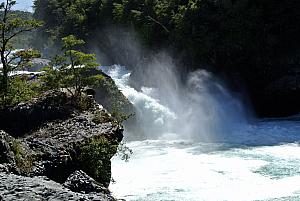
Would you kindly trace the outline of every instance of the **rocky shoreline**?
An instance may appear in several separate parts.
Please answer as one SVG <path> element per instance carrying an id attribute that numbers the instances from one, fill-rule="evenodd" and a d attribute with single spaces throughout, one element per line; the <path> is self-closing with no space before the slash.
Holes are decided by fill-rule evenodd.
<path id="1" fill-rule="evenodd" d="M 91 98 L 86 99 L 84 109 L 74 105 L 68 95 L 62 92 L 47 92 L 42 97 L 10 108 L 4 108 L 0 113 L 0 200 L 108 200 L 115 200 L 111 195 L 108 189 L 111 178 L 111 164 L 110 160 L 117 151 L 118 144 L 122 141 L 123 135 L 123 127 L 115 121 L 105 109 Z"/>

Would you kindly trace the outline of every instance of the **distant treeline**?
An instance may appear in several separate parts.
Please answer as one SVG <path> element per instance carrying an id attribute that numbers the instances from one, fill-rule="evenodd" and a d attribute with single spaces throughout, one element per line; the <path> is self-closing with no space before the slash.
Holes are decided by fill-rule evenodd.
<path id="1" fill-rule="evenodd" d="M 299 71 L 300 57 L 300 0 L 281 1 L 277 0 L 109 0 L 35 0 L 34 4 L 35 8 L 34 17 L 45 22 L 45 26 L 40 31 L 38 35 L 50 40 L 49 44 L 58 44 L 58 39 L 69 34 L 74 34 L 90 42 L 98 31 L 107 26 L 113 26 L 134 27 L 142 41 L 144 46 L 149 49 L 172 48 L 179 59 L 192 70 L 202 65 L 211 66 L 219 72 L 224 72 L 233 77 L 238 77 L 243 80 L 257 109 L 261 112 L 269 101 L 276 102 L 272 97 L 272 91 L 268 87 L 283 77 Z M 106 43 L 100 38 L 98 42 L 100 46 Z M 266 93 L 270 93 L 270 99 L 266 98 Z"/>
<path id="2" fill-rule="evenodd" d="M 27 32 L 25 32 L 15 38 L 14 39 L 15 48 L 27 48 L 31 47 L 31 45 L 33 37 L 33 33 Z M 12 17 L 16 17 L 21 18 L 25 20 L 28 20 L 33 19 L 33 14 L 29 12 L 22 11 L 16 10 L 10 12 L 10 15 L 12 15 Z M 2 19 L 3 13 L 3 11 L 0 11 L 0 19 Z"/>

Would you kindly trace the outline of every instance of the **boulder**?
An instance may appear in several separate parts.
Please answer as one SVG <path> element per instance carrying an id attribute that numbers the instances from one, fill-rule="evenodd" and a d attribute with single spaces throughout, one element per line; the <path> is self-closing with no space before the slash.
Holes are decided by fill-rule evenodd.
<path id="1" fill-rule="evenodd" d="M 82 166 L 88 167 L 88 165 L 83 164 L 79 157 L 82 149 L 87 146 L 95 139 L 103 138 L 108 140 L 113 147 L 113 144 L 117 145 L 123 139 L 123 128 L 117 124 L 110 122 L 95 124 L 93 120 L 95 113 L 87 111 L 65 120 L 57 120 L 59 121 L 45 123 L 44 126 L 33 132 L 29 135 L 23 138 L 22 142 L 26 144 L 37 156 L 38 160 L 38 164 L 33 173 L 35 175 L 44 175 L 57 182 L 63 183 L 71 173 L 72 173 L 78 168 L 82 169 Z M 108 186 L 110 179 L 110 166 L 104 167 L 108 175 L 105 180 L 99 180 L 97 181 Z M 110 160 L 115 152 L 111 154 L 111 155 L 98 160 L 104 160 L 102 164 L 110 164 Z M 102 108 L 102 113 L 106 112 Z"/>
<path id="2" fill-rule="evenodd" d="M 52 92 L 47 92 L 42 95 L 41 98 L 36 99 L 23 103 L 21 103 L 13 107 L 8 107 L 0 110 L 0 130 L 3 130 L 14 137 L 21 137 L 31 131 L 38 129 L 43 123 L 59 119 L 64 119 L 69 117 L 73 113 L 76 108 L 72 105 L 69 97 L 65 93 L 61 92 Z"/>
<path id="3" fill-rule="evenodd" d="M 74 192 L 60 184 L 50 180 L 45 177 L 28 177 L 11 174 L 1 173 L 0 171 L 0 200 L 11 201 L 36 200 L 45 200 L 54 201 L 58 200 L 71 201 L 115 201 L 115 199 L 108 195 L 101 193 L 91 193 L 87 194 L 82 192 Z"/>
<path id="4" fill-rule="evenodd" d="M 78 192 L 91 193 L 93 192 L 100 193 L 98 192 L 103 193 L 109 194 L 109 192 L 107 189 L 97 182 L 91 177 L 81 170 L 77 170 L 67 178 L 67 179 L 63 185 L 65 187 L 73 191 L 74 192 Z"/>

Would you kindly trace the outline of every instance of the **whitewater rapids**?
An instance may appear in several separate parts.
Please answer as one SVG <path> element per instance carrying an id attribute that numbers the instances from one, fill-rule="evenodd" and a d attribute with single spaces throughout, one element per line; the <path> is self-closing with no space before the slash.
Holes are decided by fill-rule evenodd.
<path id="1" fill-rule="evenodd" d="M 204 118 L 207 110 L 198 110 L 201 105 L 186 104 L 199 115 L 199 125 L 188 125 L 193 130 L 185 129 L 180 130 L 180 126 L 173 130 L 179 120 L 184 121 L 188 118 L 162 99 L 158 92 L 151 88 L 143 88 L 140 92 L 127 85 L 131 73 L 118 66 L 104 69 L 115 81 L 119 88 L 147 120 L 139 122 L 145 127 L 147 140 L 127 142 L 127 146 L 134 150 L 129 162 L 122 161 L 117 155 L 112 162 L 112 172 L 115 183 L 110 184 L 110 189 L 117 198 L 130 201 L 244 201 L 262 200 L 267 201 L 300 201 L 300 118 L 256 120 L 248 122 L 241 118 L 245 115 L 239 107 L 241 105 L 216 84 L 219 95 L 215 97 L 205 90 L 201 90 L 202 95 L 196 97 L 196 101 L 207 104 L 202 98 L 210 100 L 216 110 L 209 110 L 210 118 Z M 229 107 L 215 98 L 229 101 L 231 106 L 234 105 L 235 111 L 226 110 L 219 112 L 222 108 Z M 196 131 L 206 133 L 206 136 L 200 133 L 201 139 L 191 135 Z M 217 125 L 222 128 L 222 134 L 213 128 Z M 223 118 L 226 124 L 220 124 Z M 159 135 L 151 135 L 156 131 Z M 206 138 L 212 134 L 213 138 Z M 233 119 L 227 120 L 232 115 Z M 192 99 L 196 95 L 192 94 Z"/>

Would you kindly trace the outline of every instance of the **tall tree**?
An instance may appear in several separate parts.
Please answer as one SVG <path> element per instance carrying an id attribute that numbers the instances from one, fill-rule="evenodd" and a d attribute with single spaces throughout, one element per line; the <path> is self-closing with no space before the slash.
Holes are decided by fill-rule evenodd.
<path id="1" fill-rule="evenodd" d="M 12 8 L 17 2 L 13 0 L 7 0 L 0 4 L 0 12 L 2 13 L 0 21 L 0 54 L 2 66 L 2 71 L 0 75 L 0 80 L 1 88 L 0 90 L 2 98 L 6 96 L 8 92 L 9 86 L 9 73 L 17 69 L 24 67 L 30 60 L 32 58 L 38 57 L 40 54 L 36 51 L 31 50 L 31 49 L 18 52 L 13 51 L 14 48 L 12 42 L 13 39 L 23 33 L 31 31 L 41 26 L 42 26 L 42 22 L 34 19 L 23 19 L 12 14 Z"/>
<path id="2" fill-rule="evenodd" d="M 98 80 L 103 78 L 102 76 L 95 73 L 96 67 L 100 65 L 96 63 L 96 59 L 94 54 L 87 54 L 75 49 L 77 48 L 85 43 L 83 40 L 79 39 L 72 35 L 62 38 L 62 46 L 63 54 L 55 57 L 51 63 L 50 67 L 46 70 L 47 74 L 43 77 L 45 85 L 50 89 L 66 89 L 72 96 L 74 101 L 77 102 L 82 96 L 82 92 L 86 86 L 93 86 L 98 84 Z"/>

